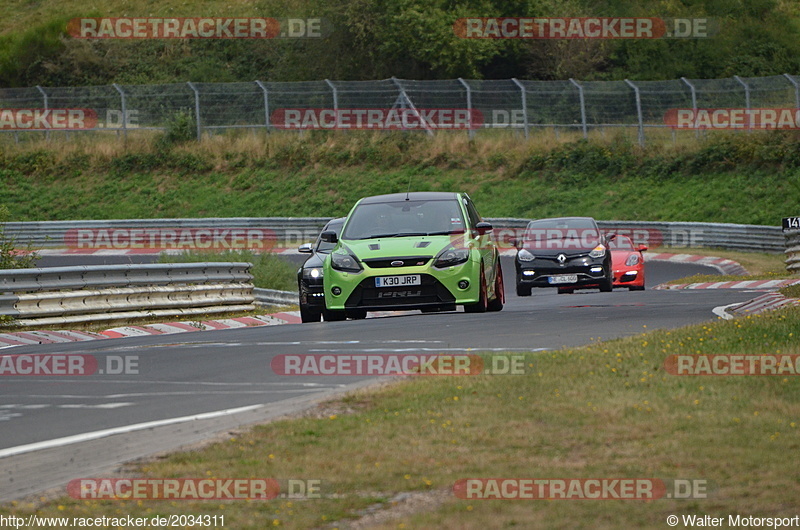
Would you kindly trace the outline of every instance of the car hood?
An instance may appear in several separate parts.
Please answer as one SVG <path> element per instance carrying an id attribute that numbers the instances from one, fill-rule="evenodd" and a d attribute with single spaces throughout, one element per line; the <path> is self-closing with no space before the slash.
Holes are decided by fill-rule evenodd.
<path id="1" fill-rule="evenodd" d="M 435 256 L 444 248 L 455 242 L 459 243 L 463 240 L 461 235 L 444 235 L 440 236 L 418 236 L 383 238 L 360 240 L 342 240 L 341 244 L 349 249 L 360 260 L 379 258 L 418 256 Z"/>
<path id="2" fill-rule="evenodd" d="M 637 254 L 637 251 L 627 250 L 611 250 L 612 264 L 615 269 L 616 268 L 624 267 L 626 261 L 631 254 Z M 639 258 L 642 260 L 642 257 Z"/>
<path id="3" fill-rule="evenodd" d="M 523 248 L 535 256 L 556 256 L 560 254 L 573 255 L 587 254 L 595 248 L 599 242 L 588 246 L 579 241 L 558 241 L 558 245 L 547 245 L 548 242 L 537 243 L 533 242 L 525 242 Z"/>

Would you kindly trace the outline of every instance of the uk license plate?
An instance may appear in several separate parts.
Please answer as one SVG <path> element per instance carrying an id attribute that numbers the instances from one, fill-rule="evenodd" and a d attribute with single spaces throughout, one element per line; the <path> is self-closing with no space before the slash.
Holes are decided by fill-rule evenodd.
<path id="1" fill-rule="evenodd" d="M 549 284 L 560 284 L 577 283 L 578 279 L 577 275 L 554 275 L 549 277 L 548 280 Z"/>
<path id="2" fill-rule="evenodd" d="M 375 277 L 375 286 L 379 288 L 384 287 L 397 287 L 421 285 L 421 279 L 420 275 L 402 275 L 398 276 L 393 276 Z"/>

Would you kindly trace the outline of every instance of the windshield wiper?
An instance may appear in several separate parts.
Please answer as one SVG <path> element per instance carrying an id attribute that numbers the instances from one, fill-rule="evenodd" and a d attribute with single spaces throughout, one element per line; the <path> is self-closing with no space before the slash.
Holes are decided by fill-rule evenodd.
<path id="1" fill-rule="evenodd" d="M 371 235 L 366 237 L 358 238 L 360 240 L 372 239 L 387 238 L 401 237 L 420 236 L 425 236 L 429 234 L 422 232 L 418 233 L 397 233 L 383 234 Z"/>

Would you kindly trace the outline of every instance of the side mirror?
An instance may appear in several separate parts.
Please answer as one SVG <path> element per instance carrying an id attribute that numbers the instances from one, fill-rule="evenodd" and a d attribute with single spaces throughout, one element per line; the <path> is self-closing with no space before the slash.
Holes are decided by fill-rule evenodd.
<path id="1" fill-rule="evenodd" d="M 322 241 L 329 243 L 337 243 L 339 238 L 335 231 L 325 231 L 321 233 L 320 237 Z"/>
<path id="2" fill-rule="evenodd" d="M 480 235 L 484 235 L 492 231 L 493 227 L 491 223 L 485 222 L 481 221 L 483 222 L 478 222 L 475 226 L 476 231 Z"/>
<path id="3" fill-rule="evenodd" d="M 639 248 L 637 249 L 642 252 L 648 250 L 648 248 L 647 246 L 643 244 L 639 244 L 637 248 Z"/>
<path id="4" fill-rule="evenodd" d="M 312 243 L 304 243 L 298 247 L 298 252 L 303 253 L 311 253 L 313 252 L 312 247 Z"/>

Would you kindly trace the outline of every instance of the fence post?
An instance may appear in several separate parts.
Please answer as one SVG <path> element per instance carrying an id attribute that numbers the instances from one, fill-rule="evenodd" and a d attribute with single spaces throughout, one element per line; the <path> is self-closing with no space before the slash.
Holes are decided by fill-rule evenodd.
<path id="1" fill-rule="evenodd" d="M 625 79 L 625 83 L 629 85 L 634 91 L 638 118 L 638 141 L 639 145 L 643 147 L 645 144 L 643 122 L 643 118 L 642 111 L 640 94 L 639 89 L 634 83 L 627 79 Z"/>
<path id="2" fill-rule="evenodd" d="M 407 95 L 403 86 L 400 82 L 396 77 L 392 76 L 391 79 L 398 88 L 400 92 L 398 99 L 402 98 L 404 102 L 407 102 L 410 108 L 416 113 L 418 118 L 425 129 L 428 135 L 432 137 L 434 134 L 430 127 L 424 120 L 424 117 L 421 115 L 416 107 Z"/>
<path id="3" fill-rule="evenodd" d="M 689 87 L 691 94 L 693 114 L 695 119 L 695 123 L 696 125 L 697 114 L 697 110 L 698 110 L 697 106 L 696 89 L 694 85 L 685 77 L 681 77 L 681 80 Z M 695 128 L 695 135 L 697 139 L 699 136 L 699 129 Z"/>
<path id="4" fill-rule="evenodd" d="M 785 73 L 783 75 L 793 86 L 795 90 L 795 109 L 800 109 L 800 87 L 797 82 L 790 75 Z"/>
<path id="5" fill-rule="evenodd" d="M 516 78 L 512 78 L 512 81 L 520 88 L 521 92 L 521 100 L 523 113 L 524 123 L 524 134 L 526 139 L 530 138 L 529 137 L 527 107 L 526 92 L 524 87 Z"/>
<path id="6" fill-rule="evenodd" d="M 200 114 L 200 107 L 199 92 L 196 88 L 192 82 L 187 82 L 188 86 L 194 91 L 195 99 L 196 127 L 197 125 L 197 140 L 199 141 L 201 140 L 202 132 Z"/>
<path id="7" fill-rule="evenodd" d="M 580 106 L 583 137 L 584 139 L 588 139 L 587 121 L 585 105 L 585 101 L 583 87 L 576 81 L 572 77 L 568 80 L 578 89 Z"/>
<path id="8" fill-rule="evenodd" d="M 42 94 L 43 98 L 43 100 L 44 110 L 47 111 L 49 107 L 48 106 L 48 97 L 46 93 L 42 87 L 38 85 L 36 87 L 38 91 Z M 45 137 L 46 135 L 46 140 L 49 141 L 50 139 L 50 132 L 49 128 L 46 132 Z"/>
<path id="9" fill-rule="evenodd" d="M 127 141 L 127 109 L 126 96 L 123 90 L 118 84 L 115 83 L 111 85 L 119 92 L 121 99 L 122 123 L 124 140 Z"/>
<path id="10" fill-rule="evenodd" d="M 262 89 L 264 98 L 265 120 L 265 124 L 267 133 L 271 132 L 270 131 L 270 118 L 269 105 L 268 90 L 259 79 L 254 82 Z"/>
<path id="11" fill-rule="evenodd" d="M 473 127 L 472 120 L 473 117 L 472 110 L 471 87 L 460 76 L 458 79 L 466 91 L 466 97 L 467 107 L 469 115 L 469 126 L 468 135 L 470 140 L 474 139 L 475 131 Z"/>
<path id="12" fill-rule="evenodd" d="M 336 113 L 338 110 L 338 93 L 337 89 L 333 83 L 328 79 L 324 80 L 331 89 L 332 93 L 333 101 L 333 108 Z"/>
<path id="13" fill-rule="evenodd" d="M 751 106 L 750 103 L 750 89 L 748 84 L 737 75 L 734 75 L 733 78 L 743 86 L 745 90 L 745 107 L 749 110 Z M 751 116 L 748 113 L 748 120 L 747 118 L 748 128 L 748 132 L 752 132 Z"/>

